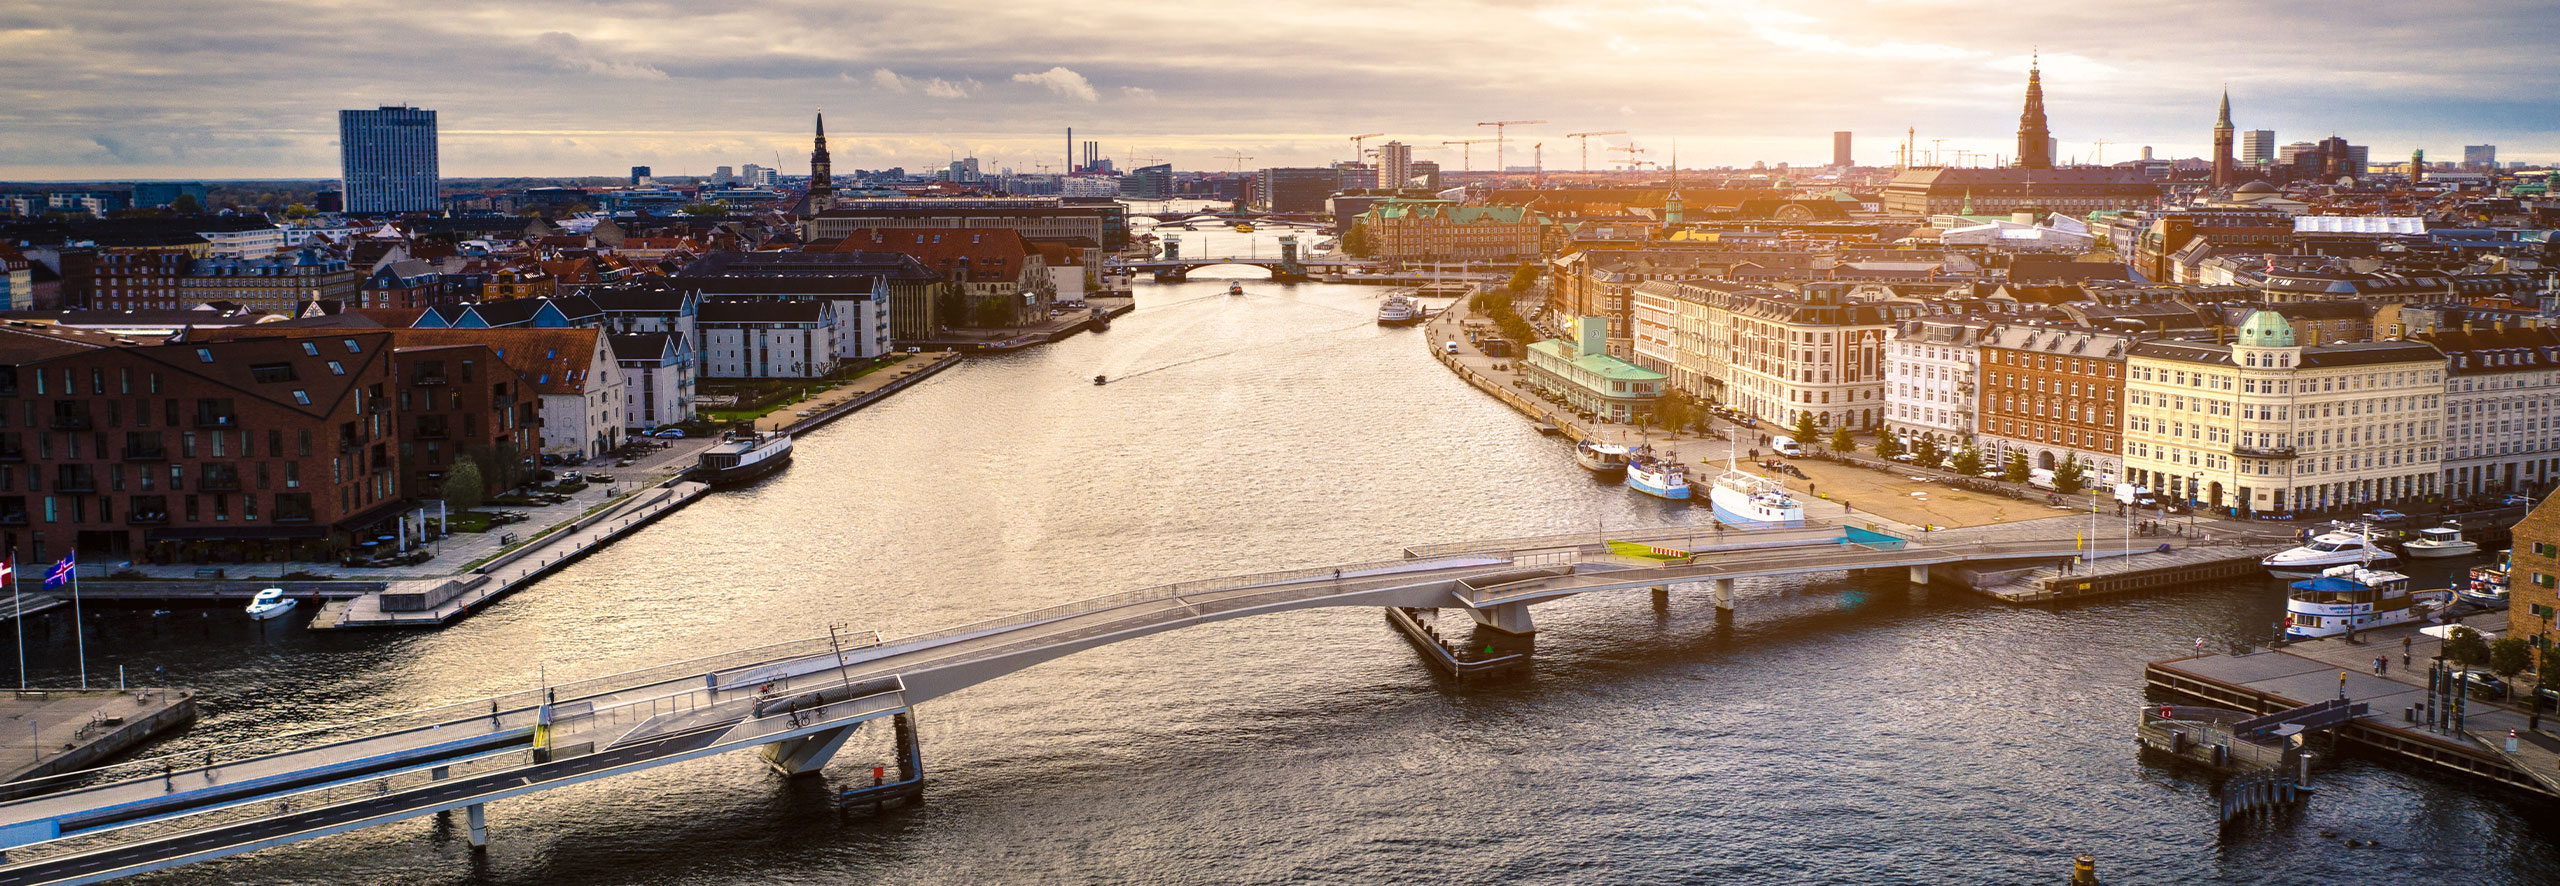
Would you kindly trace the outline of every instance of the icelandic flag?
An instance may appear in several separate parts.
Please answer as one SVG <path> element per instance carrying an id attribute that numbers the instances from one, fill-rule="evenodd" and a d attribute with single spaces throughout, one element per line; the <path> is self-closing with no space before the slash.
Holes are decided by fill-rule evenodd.
<path id="1" fill-rule="evenodd" d="M 48 570 L 44 579 L 43 586 L 47 589 L 69 585 L 74 579 L 76 570 L 76 554 L 67 554 Z"/>

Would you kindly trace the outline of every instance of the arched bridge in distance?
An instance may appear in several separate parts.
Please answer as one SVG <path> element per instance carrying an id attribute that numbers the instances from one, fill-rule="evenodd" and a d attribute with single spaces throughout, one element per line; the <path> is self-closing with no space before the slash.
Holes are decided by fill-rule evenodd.
<path id="1" fill-rule="evenodd" d="M 1392 560 L 1200 580 L 1087 599 L 886 642 L 869 635 L 791 641 L 531 691 L 152 759 L 0 787 L 0 884 L 93 882 L 229 856 L 427 815 L 463 811 L 474 846 L 486 845 L 486 803 L 732 751 L 755 749 L 785 774 L 815 774 L 863 723 L 889 718 L 897 731 L 903 785 L 921 789 L 922 770 L 911 719 L 915 705 L 1085 649 L 1221 620 L 1320 607 L 1462 610 L 1491 631 L 1525 639 L 1535 631 L 1528 607 L 1584 593 L 1711 583 L 1718 608 L 1730 610 L 1736 578 L 1899 568 L 1925 584 L 1933 566 L 1970 562 L 2051 561 L 2079 553 L 2075 538 L 1990 541 L 1945 532 L 1916 542 L 1822 521 L 1790 528 L 1686 527 L 1416 546 Z"/>

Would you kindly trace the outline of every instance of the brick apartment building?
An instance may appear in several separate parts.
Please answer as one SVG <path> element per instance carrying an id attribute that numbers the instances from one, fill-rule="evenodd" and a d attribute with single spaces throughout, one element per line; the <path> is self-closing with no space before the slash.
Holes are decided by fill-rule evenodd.
<path id="1" fill-rule="evenodd" d="M 372 534 L 401 511 L 389 333 L 350 331 L 328 337 L 139 345 L 103 334 L 12 323 L 0 329 L 0 542 L 27 563 L 51 559 L 75 547 L 93 561 L 234 562 L 323 559 Z"/>

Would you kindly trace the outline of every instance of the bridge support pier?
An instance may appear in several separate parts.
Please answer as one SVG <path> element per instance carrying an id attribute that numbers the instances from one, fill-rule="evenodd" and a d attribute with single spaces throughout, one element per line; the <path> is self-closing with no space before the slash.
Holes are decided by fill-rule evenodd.
<path id="1" fill-rule="evenodd" d="M 467 806 L 466 811 L 469 844 L 476 849 L 485 849 L 488 844 L 488 835 L 484 803 L 475 803 Z"/>
<path id="2" fill-rule="evenodd" d="M 1720 612 L 1729 613 L 1733 610 L 1732 594 L 1735 580 L 1731 578 L 1719 578 L 1714 581 L 1713 601 L 1715 606 Z"/>
<path id="3" fill-rule="evenodd" d="M 1931 579 L 1930 565 L 1926 564 L 1916 564 L 1908 567 L 1908 581 L 1913 584 L 1926 585 L 1930 583 Z"/>
<path id="4" fill-rule="evenodd" d="M 1468 608 L 1469 615 L 1481 626 L 1503 633 L 1518 635 L 1531 635 L 1536 631 L 1526 603 L 1505 603 L 1486 608 Z"/>
<path id="5" fill-rule="evenodd" d="M 787 776 L 804 776 L 818 773 L 851 736 L 859 724 L 851 724 L 761 746 L 761 753 L 765 760 L 778 771 Z"/>

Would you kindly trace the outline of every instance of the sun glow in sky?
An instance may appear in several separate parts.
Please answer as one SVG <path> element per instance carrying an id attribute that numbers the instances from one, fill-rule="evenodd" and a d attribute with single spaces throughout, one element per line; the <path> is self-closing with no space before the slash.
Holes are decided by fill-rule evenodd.
<path id="1" fill-rule="evenodd" d="M 1026 172 L 1063 162 L 1066 126 L 1120 160 L 1160 158 L 1185 169 L 1299 164 L 1349 159 L 1349 134 L 1387 132 L 1452 170 L 1463 164 L 1453 140 L 1492 137 L 1479 120 L 1547 120 L 1513 130 L 1502 161 L 1526 166 L 1541 143 L 1547 169 L 1580 167 L 1579 131 L 1630 130 L 1590 141 L 1593 167 L 1623 160 L 1629 139 L 1659 163 L 1677 139 L 1684 167 L 1828 162 L 1832 130 L 1854 130 L 1858 163 L 1889 165 L 1907 127 L 1925 150 L 2010 154 L 2029 53 L 2040 52 L 2060 160 L 2132 160 L 2148 144 L 2162 157 L 2204 156 L 2219 90 L 2229 85 L 2239 128 L 2276 130 L 2279 143 L 2341 135 L 2386 159 L 2423 146 L 2433 158 L 2458 159 L 2463 144 L 2499 144 L 2501 160 L 2560 160 L 2560 114 L 2551 103 L 2560 20 L 2529 4 L 2448 0 L 2419 7 L 2354 0 L 2004 4 L 1992 15 L 1979 0 L 1696 0 L 1692 2 L 1481 0 L 1082 3 L 684 2 L 680 0 L 444 0 L 430 5 L 327 0 L 0 0 L 0 179 L 334 177 L 336 109 L 406 103 L 439 111 L 446 176 L 608 175 L 642 164 L 672 176 L 752 163 L 805 171 L 811 111 L 826 107 L 836 168 L 935 167 L 956 156 Z M 1494 167 L 1491 144 L 1469 150 L 1475 169 Z"/>

